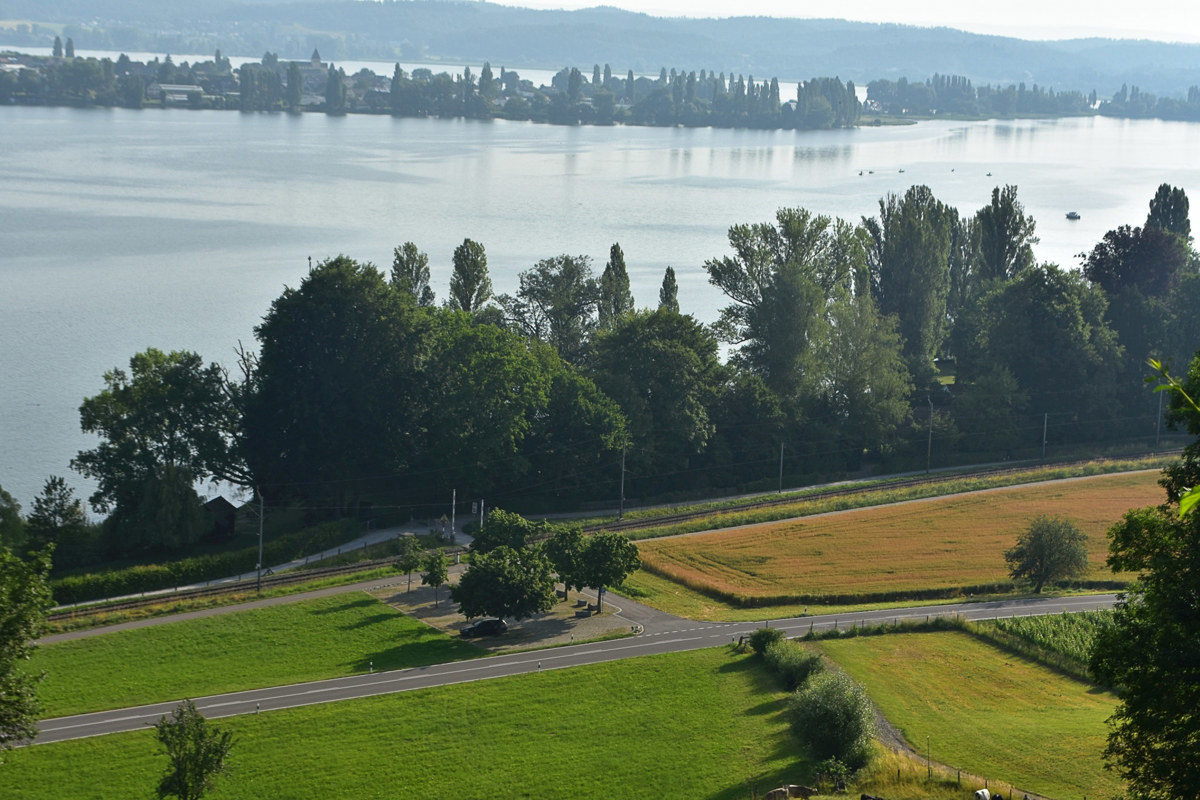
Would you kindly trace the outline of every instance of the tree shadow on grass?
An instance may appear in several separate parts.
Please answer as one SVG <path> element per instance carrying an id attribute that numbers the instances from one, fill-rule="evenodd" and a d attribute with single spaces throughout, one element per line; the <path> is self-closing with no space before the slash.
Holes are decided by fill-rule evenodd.
<path id="1" fill-rule="evenodd" d="M 346 601 L 333 606 L 317 609 L 310 612 L 316 615 L 330 615 L 344 612 L 352 609 L 378 605 L 378 601 L 371 597 L 368 596 Z"/>
<path id="2" fill-rule="evenodd" d="M 357 620 L 352 623 L 341 626 L 341 630 L 351 630 L 363 628 L 382 623 L 394 622 L 397 618 L 396 613 L 387 613 L 383 612 L 374 614 Z"/>
<path id="3" fill-rule="evenodd" d="M 787 784 L 804 784 L 811 785 L 811 764 L 797 753 L 793 762 L 787 766 L 747 776 L 738 782 L 719 789 L 706 796 L 709 800 L 743 800 L 748 797 L 762 797 L 771 790 Z"/>
<path id="4" fill-rule="evenodd" d="M 364 654 L 360 657 L 344 663 L 343 666 L 355 673 L 403 669 L 428 666 L 450 662 L 468 660 L 484 656 L 488 653 L 467 643 L 447 638 L 436 638 L 400 643 L 391 647 Z"/>

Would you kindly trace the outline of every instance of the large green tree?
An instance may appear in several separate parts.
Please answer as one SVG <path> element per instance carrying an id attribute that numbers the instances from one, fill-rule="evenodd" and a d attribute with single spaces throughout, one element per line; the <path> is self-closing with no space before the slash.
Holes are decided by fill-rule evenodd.
<path id="1" fill-rule="evenodd" d="M 579 590 L 586 585 L 584 574 L 584 555 L 586 543 L 581 528 L 577 525 L 563 525 L 556 530 L 550 539 L 546 540 L 541 547 L 553 566 L 559 579 L 564 585 L 564 600 L 569 599 L 569 592 L 572 588 Z"/>
<path id="2" fill-rule="evenodd" d="M 168 765 L 157 787 L 157 798 L 175 797 L 179 800 L 199 800 L 212 789 L 216 777 L 227 770 L 226 760 L 233 744 L 232 732 L 222 731 L 210 726 L 191 700 L 185 700 L 168 716 L 163 715 L 155 726 L 155 734 L 168 760 Z"/>
<path id="3" fill-rule="evenodd" d="M 905 344 L 905 355 L 916 385 L 923 388 L 934 375 L 934 361 L 947 331 L 947 303 L 950 287 L 950 257 L 957 211 L 937 200 L 928 186 L 913 186 L 901 196 L 892 193 L 880 201 L 880 218 L 864 221 L 874 240 L 872 263 L 873 284 L 880 310 L 899 319 L 899 331 Z"/>
<path id="4" fill-rule="evenodd" d="M 81 500 L 74 496 L 74 490 L 67 486 L 64 479 L 58 476 L 51 476 L 46 482 L 41 493 L 36 497 L 26 523 L 26 539 L 30 549 L 42 550 L 50 546 L 54 547 L 56 567 L 67 569 L 88 563 L 93 555 L 87 517 Z"/>
<path id="5" fill-rule="evenodd" d="M 498 298 L 509 320 L 525 336 L 547 342 L 566 363 L 578 365 L 584 363 L 597 322 L 597 310 L 600 294 L 598 283 L 592 274 L 588 256 L 561 255 L 542 260 L 519 276 L 519 287 L 515 296 Z"/>
<path id="6" fill-rule="evenodd" d="M 660 287 L 658 307 L 678 313 L 680 309 L 678 298 L 678 285 L 675 272 L 671 266 L 667 266 L 664 272 L 664 276 Z"/>
<path id="7" fill-rule="evenodd" d="M 1166 800 L 1189 796 L 1200 781 L 1200 515 L 1194 510 L 1195 488 L 1200 482 L 1200 442 L 1199 438 L 1187 446 L 1180 461 L 1165 470 L 1160 482 L 1167 491 L 1167 505 L 1130 511 L 1110 529 L 1108 565 L 1115 571 L 1138 573 L 1138 577 L 1118 603 L 1113 626 L 1099 633 L 1089 666 L 1098 679 L 1115 688 L 1120 701 L 1112 717 L 1105 755 L 1108 765 L 1127 781 L 1130 797 L 1140 800 Z M 1183 383 L 1173 382 L 1172 414 L 1194 436 L 1200 436 L 1200 411 L 1194 398 L 1200 397 L 1200 359 L 1193 359 Z"/>
<path id="8" fill-rule="evenodd" d="M 902 343 L 896 329 L 896 318 L 881 316 L 869 294 L 854 295 L 841 290 L 829 307 L 827 335 L 818 346 L 816 357 L 823 376 L 816 389 L 822 421 L 835 427 L 840 448 L 845 454 L 848 469 L 856 469 L 865 450 L 877 450 L 890 443 L 897 430 L 910 416 L 909 401 L 912 385 L 902 354 Z"/>
<path id="9" fill-rule="evenodd" d="M 621 318 L 634 309 L 634 300 L 630 287 L 630 281 L 623 252 L 618 242 L 610 247 L 610 255 L 599 282 L 598 323 L 599 330 L 611 330 Z"/>
<path id="10" fill-rule="evenodd" d="M 1020 392 L 1027 398 L 1027 409 L 1041 421 L 1048 412 L 1054 425 L 1052 441 L 1093 437 L 1103 432 L 1102 424 L 1115 416 L 1115 377 L 1121 364 L 1122 348 L 1105 318 L 1107 303 L 1103 291 L 1088 285 L 1078 273 L 1047 264 L 1027 270 L 1014 281 L 998 285 L 978 299 L 955 328 L 959 380 L 969 384 L 1002 367 L 1015 379 Z M 1038 441 L 1043 430 L 1037 425 Z"/>
<path id="11" fill-rule="evenodd" d="M 533 350 L 550 382 L 546 406 L 534 416 L 533 425 L 522 445 L 522 452 L 530 468 L 524 477 L 525 490 L 540 495 L 544 504 L 575 508 L 581 500 L 613 495 L 618 476 L 613 459 L 627 436 L 625 420 L 618 404 L 599 389 L 592 379 L 581 374 L 561 360 L 547 345 Z"/>
<path id="12" fill-rule="evenodd" d="M 585 585 L 595 589 L 598 594 L 598 610 L 603 611 L 603 597 L 608 587 L 620 585 L 627 577 L 641 567 L 639 548 L 624 535 L 613 532 L 601 532 L 587 538 L 583 547 L 580 573 L 575 577 Z"/>
<path id="13" fill-rule="evenodd" d="M 1186 239 L 1164 228 L 1149 226 L 1138 228 L 1125 225 L 1108 232 L 1086 257 L 1083 266 L 1083 274 L 1092 282 L 1098 284 L 1111 294 L 1127 288 L 1135 289 L 1144 296 L 1165 297 L 1177 284 L 1189 267 L 1190 251 Z"/>
<path id="14" fill-rule="evenodd" d="M 234 444 L 239 418 L 234 395 L 223 369 L 216 363 L 205 365 L 198 354 L 184 351 L 165 352 L 152 348 L 131 357 L 129 373 L 117 368 L 104 374 L 106 388 L 96 396 L 85 399 L 80 408 L 81 428 L 100 437 L 100 443 L 93 449 L 82 451 L 71 461 L 73 469 L 97 481 L 97 489 L 90 499 L 96 510 L 112 513 L 106 524 L 118 548 L 168 546 L 176 544 L 163 528 L 146 526 L 148 515 L 159 515 L 158 509 L 142 507 L 152 482 L 173 481 L 186 488 L 199 481 L 224 479 L 245 480 Z"/>
<path id="15" fill-rule="evenodd" d="M 1007 185 L 1002 189 L 998 187 L 993 189 L 991 202 L 976 213 L 980 242 L 978 276 L 981 281 L 1004 280 L 1012 278 L 1034 265 L 1032 246 L 1040 241 L 1035 235 L 1036 225 L 1032 217 L 1025 214 L 1023 205 L 1017 200 L 1017 186 Z"/>
<path id="16" fill-rule="evenodd" d="M 419 250 L 413 242 L 407 242 L 395 248 L 390 279 L 391 284 L 400 290 L 412 296 L 417 305 L 424 307 L 433 307 L 435 300 L 434 292 L 430 286 L 430 272 L 427 254 Z"/>
<path id="17" fill-rule="evenodd" d="M 710 283 L 717 287 L 733 302 L 723 309 L 716 329 L 723 340 L 738 347 L 732 359 L 738 366 L 761 377 L 774 392 L 791 402 L 804 392 L 802 388 L 814 371 L 814 344 L 824 336 L 826 302 L 838 287 L 847 290 L 866 268 L 862 238 L 853 227 L 798 207 L 778 210 L 775 222 L 732 226 L 727 235 L 733 254 L 705 262 Z"/>
<path id="18" fill-rule="evenodd" d="M 537 548 L 514 549 L 507 546 L 501 546 L 487 553 L 472 555 L 470 564 L 456 585 L 451 588 L 451 599 L 458 604 L 460 612 L 469 618 L 485 616 L 522 619 L 547 611 L 556 603 L 553 567 L 549 559 Z"/>
<path id="19" fill-rule="evenodd" d="M 245 405 L 244 449 L 254 480 L 268 500 L 314 497 L 348 504 L 376 492 L 396 492 L 395 482 L 387 478 L 406 467 L 412 454 L 420 402 L 412 378 L 419 362 L 424 316 L 415 313 L 411 298 L 391 287 L 376 268 L 339 255 L 316 266 L 295 289 L 289 287 L 274 302 L 255 332 L 261 346 Z"/>
<path id="20" fill-rule="evenodd" d="M 450 282 L 448 304 L 451 309 L 473 313 L 478 313 L 492 296 L 493 292 L 491 280 L 488 274 L 486 253 L 483 244 L 466 239 L 453 252 L 453 270 Z"/>
<path id="21" fill-rule="evenodd" d="M 1028 529 L 1019 536 L 1015 545 L 1004 553 L 1013 580 L 1027 580 L 1032 584 L 1034 593 L 1040 593 L 1046 583 L 1083 574 L 1088 568 L 1087 537 L 1070 519 L 1040 515 L 1030 523 Z"/>
<path id="22" fill-rule="evenodd" d="M 472 553 L 487 553 L 504 546 L 514 550 L 520 550 L 530 545 L 541 532 L 549 530 L 545 526 L 531 521 L 516 513 L 494 507 L 486 516 L 481 527 L 472 540 L 471 549 Z"/>
<path id="23" fill-rule="evenodd" d="M 36 692 L 43 675 L 29 671 L 28 660 L 34 649 L 34 642 L 43 634 L 46 611 L 53 605 L 48 580 L 51 565 L 49 550 L 33 554 L 24 561 L 4 547 L 0 547 L 0 752 L 33 740 L 37 733 L 38 706 Z"/>
<path id="24" fill-rule="evenodd" d="M 436 461 L 440 471 L 420 474 L 416 485 L 427 491 L 454 486 L 481 494 L 498 485 L 518 482 L 531 469 L 524 445 L 547 406 L 552 381 L 539 356 L 519 334 L 493 325 L 478 324 L 469 315 L 442 309 L 434 313 L 425 348 L 426 354 L 416 378 L 421 413 L 412 426 L 415 452 Z"/>
<path id="25" fill-rule="evenodd" d="M 1150 209 L 1145 226 L 1160 229 L 1174 234 L 1190 241 L 1189 202 L 1185 192 L 1182 188 L 1163 183 L 1159 186 L 1150 202 Z"/>
<path id="26" fill-rule="evenodd" d="M 702 452 L 713 432 L 711 413 L 724 373 L 717 356 L 717 342 L 710 332 L 693 317 L 662 309 L 633 312 L 621 320 L 613 330 L 598 337 L 592 372 L 598 388 L 618 403 L 628 421 L 628 429 L 634 449 L 633 463 L 642 475 L 673 472 L 686 468 L 690 459 Z"/>

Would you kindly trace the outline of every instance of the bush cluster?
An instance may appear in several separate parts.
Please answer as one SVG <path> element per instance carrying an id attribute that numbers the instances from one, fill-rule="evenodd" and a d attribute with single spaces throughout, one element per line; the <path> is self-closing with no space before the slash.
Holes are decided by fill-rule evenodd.
<path id="1" fill-rule="evenodd" d="M 750 635 L 749 644 L 763 659 L 769 669 L 780 676 L 792 694 L 788 701 L 786 713 L 794 733 L 814 758 L 841 765 L 853 772 L 867 765 L 872 753 L 871 743 L 875 733 L 875 711 L 864 688 L 843 672 L 826 670 L 822 656 L 785 637 L 779 629 L 759 628 Z"/>
<path id="2" fill-rule="evenodd" d="M 793 730 L 815 757 L 823 759 L 836 758 L 853 771 L 867 765 L 871 755 L 871 745 L 875 730 L 875 713 L 865 689 L 846 674 L 839 671 L 825 671 L 814 676 L 801 688 L 796 691 L 788 701 L 787 714 Z"/>
<path id="3" fill-rule="evenodd" d="M 764 660 L 768 667 L 782 678 L 789 692 L 794 691 L 804 685 L 810 678 L 824 669 L 824 663 L 820 654 L 806 649 L 791 641 L 781 640 L 769 644 L 762 653 Z"/>
<path id="4" fill-rule="evenodd" d="M 749 637 L 748 642 L 752 650 L 759 655 L 763 655 L 768 647 L 772 644 L 782 642 L 785 638 L 782 630 L 770 628 L 759 628 L 752 632 Z"/>

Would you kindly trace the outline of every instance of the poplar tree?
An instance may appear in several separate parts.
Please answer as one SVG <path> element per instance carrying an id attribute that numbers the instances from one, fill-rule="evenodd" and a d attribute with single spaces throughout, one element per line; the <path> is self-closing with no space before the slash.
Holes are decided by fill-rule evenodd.
<path id="1" fill-rule="evenodd" d="M 450 295 L 448 304 L 451 309 L 477 313 L 493 295 L 492 284 L 488 275 L 486 253 L 483 245 L 468 238 L 456 248 L 453 254 L 453 270 L 449 290 Z"/>
<path id="2" fill-rule="evenodd" d="M 671 266 L 666 267 L 666 268 L 659 295 L 659 308 L 678 313 L 680 309 L 678 298 L 678 287 L 676 279 L 675 272 Z"/>
<path id="3" fill-rule="evenodd" d="M 600 330 L 611 330 L 621 318 L 633 310 L 634 302 L 630 287 L 630 282 L 622 249 L 617 242 L 610 247 L 610 256 L 600 279 L 599 319 L 598 324 Z"/>

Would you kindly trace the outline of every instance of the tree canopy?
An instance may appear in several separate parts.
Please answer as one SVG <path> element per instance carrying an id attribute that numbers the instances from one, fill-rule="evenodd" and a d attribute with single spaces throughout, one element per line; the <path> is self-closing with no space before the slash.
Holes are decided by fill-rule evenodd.
<path id="1" fill-rule="evenodd" d="M 37 733 L 38 705 L 36 692 L 43 675 L 30 672 L 26 664 L 34 648 L 33 642 L 43 634 L 46 613 L 53 605 L 48 579 L 51 564 L 49 549 L 35 554 L 25 561 L 4 547 L 0 547 L 0 752 L 33 740 Z"/>
<path id="2" fill-rule="evenodd" d="M 192 700 L 184 700 L 168 717 L 163 715 L 155 726 L 155 735 L 168 758 L 168 765 L 157 787 L 157 798 L 175 797 L 179 800 L 199 800 L 212 789 L 216 777 L 227 770 L 226 760 L 233 744 L 232 732 L 211 728 Z"/>
<path id="3" fill-rule="evenodd" d="M 624 535 L 612 532 L 601 532 L 587 538 L 583 547 L 580 578 L 584 584 L 597 590 L 599 599 L 598 606 L 599 610 L 603 610 L 603 595 L 607 588 L 621 584 L 627 577 L 638 569 L 641 563 L 638 547 Z"/>
<path id="4" fill-rule="evenodd" d="M 1068 519 L 1040 515 L 1032 521 L 1028 529 L 1018 539 L 1017 543 L 1004 554 L 1014 580 L 1027 579 L 1032 583 L 1034 592 L 1038 594 L 1047 583 L 1079 575 L 1086 571 L 1088 564 L 1086 537 L 1073 522 Z"/>
<path id="5" fill-rule="evenodd" d="M 483 244 L 465 238 L 463 242 L 453 252 L 453 271 L 450 283 L 448 304 L 451 309 L 475 313 L 481 310 L 493 294 L 492 283 L 488 274 L 486 253 Z"/>
<path id="6" fill-rule="evenodd" d="M 504 544 L 489 552 L 472 555 L 470 564 L 456 585 L 451 588 L 451 599 L 459 605 L 459 611 L 468 618 L 484 616 L 523 619 L 548 610 L 555 604 L 553 568 L 548 558 L 537 548 L 515 549 Z"/>
<path id="7" fill-rule="evenodd" d="M 1090 664 L 1093 675 L 1116 690 L 1120 701 L 1110 721 L 1105 759 L 1128 783 L 1131 797 L 1160 800 L 1187 796 L 1200 779 L 1200 515 L 1189 505 L 1195 498 L 1196 455 L 1200 450 L 1200 439 L 1188 445 L 1180 462 L 1165 470 L 1161 482 L 1167 490 L 1167 505 L 1131 510 L 1109 530 L 1108 566 L 1115 571 L 1134 572 L 1139 576 L 1118 602 L 1113 626 L 1098 633 Z M 1200 358 L 1195 358 L 1183 383 L 1167 380 L 1174 392 L 1171 403 L 1177 419 L 1185 419 L 1191 434 L 1200 434 L 1200 410 L 1194 399 L 1200 383 Z"/>
<path id="8" fill-rule="evenodd" d="M 74 469 L 98 482 L 90 503 L 100 512 L 112 512 L 109 527 L 122 550 L 161 547 L 172 549 L 195 540 L 199 530 L 186 522 L 196 516 L 190 506 L 199 506 L 192 484 L 203 480 L 236 479 L 245 476 L 234 444 L 240 415 L 223 369 L 216 363 L 205 366 L 199 354 L 182 351 L 167 353 L 151 348 L 130 358 L 130 372 L 115 368 L 104 375 L 106 387 L 99 395 L 85 399 L 80 408 L 81 428 L 102 438 L 94 449 L 82 451 L 71 461 Z M 166 508 L 154 502 L 154 496 L 182 496 L 179 514 L 164 515 Z"/>

